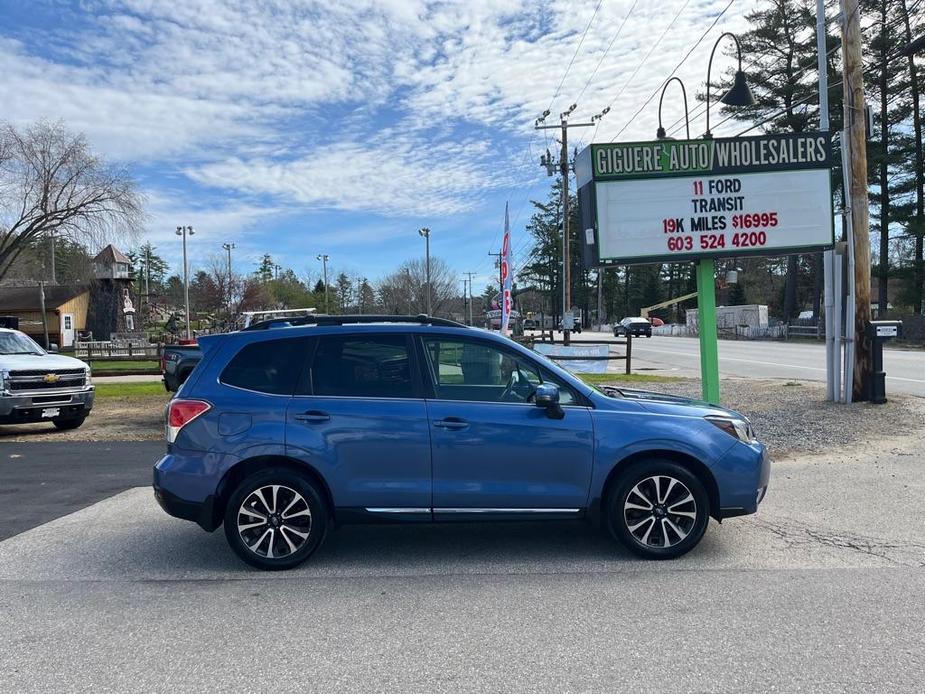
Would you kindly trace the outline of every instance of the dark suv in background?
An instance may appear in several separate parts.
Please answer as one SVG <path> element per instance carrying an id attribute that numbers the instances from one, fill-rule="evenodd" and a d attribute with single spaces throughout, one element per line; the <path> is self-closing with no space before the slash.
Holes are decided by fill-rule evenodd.
<path id="1" fill-rule="evenodd" d="M 210 532 L 223 524 L 230 547 L 246 562 L 265 569 L 285 569 L 303 562 L 321 543 L 332 523 L 587 519 L 604 525 L 622 543 L 644 557 L 662 559 L 682 555 L 699 543 L 709 521 L 755 512 L 767 489 L 770 462 L 745 417 L 713 405 L 621 389 L 597 390 L 527 348 L 499 335 L 436 318 L 381 316 L 312 316 L 297 320 L 267 321 L 240 332 L 199 338 L 203 357 L 167 408 L 167 454 L 154 465 L 154 494 L 167 513 L 191 520 Z"/>

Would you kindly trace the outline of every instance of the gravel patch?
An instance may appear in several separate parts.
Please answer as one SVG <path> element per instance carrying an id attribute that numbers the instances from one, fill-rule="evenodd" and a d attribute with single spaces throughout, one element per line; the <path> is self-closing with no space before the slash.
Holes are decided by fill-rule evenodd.
<path id="1" fill-rule="evenodd" d="M 769 446 L 772 457 L 779 459 L 811 454 L 828 453 L 843 447 L 857 448 L 866 444 L 878 445 L 885 439 L 917 434 L 925 430 L 925 400 L 907 396 L 891 396 L 887 404 L 853 403 L 848 406 L 825 401 L 825 386 L 819 383 L 778 380 L 722 379 L 721 384 L 721 405 L 740 412 L 749 418 L 759 438 Z M 701 395 L 700 380 L 685 380 L 676 382 L 647 385 L 626 384 L 630 387 L 699 399 Z M 620 385 L 617 376 L 612 383 Z"/>

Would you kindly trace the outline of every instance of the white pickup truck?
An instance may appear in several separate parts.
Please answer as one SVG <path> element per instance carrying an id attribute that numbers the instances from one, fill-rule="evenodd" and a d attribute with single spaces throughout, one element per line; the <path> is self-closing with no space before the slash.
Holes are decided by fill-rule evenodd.
<path id="1" fill-rule="evenodd" d="M 12 424 L 51 421 L 57 429 L 74 429 L 82 424 L 93 406 L 94 394 L 89 365 L 77 359 L 47 352 L 28 336 L 16 330 L 0 328 L 0 424 Z"/>

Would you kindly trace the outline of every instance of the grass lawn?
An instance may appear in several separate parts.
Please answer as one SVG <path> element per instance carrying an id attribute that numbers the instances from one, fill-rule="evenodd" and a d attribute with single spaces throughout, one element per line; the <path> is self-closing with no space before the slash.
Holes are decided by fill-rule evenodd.
<path id="1" fill-rule="evenodd" d="M 158 360 L 118 360 L 92 359 L 89 362 L 94 372 L 98 371 L 102 372 L 119 371 L 136 371 L 143 370 L 158 371 L 160 367 Z M 85 359 L 82 361 L 89 361 Z"/>
<path id="2" fill-rule="evenodd" d="M 634 373 L 629 375 L 620 373 L 593 374 L 591 373 L 577 373 L 576 376 L 586 383 L 593 385 L 616 383 L 667 383 L 684 381 L 689 379 L 673 376 L 668 376 L 652 374 L 646 374 Z"/>
<path id="3" fill-rule="evenodd" d="M 162 383 L 158 382 L 143 382 L 141 383 L 108 383 L 96 384 L 95 388 L 96 394 L 96 398 L 104 399 L 135 398 L 142 398 L 156 397 L 165 401 L 172 395 L 166 391 Z"/>

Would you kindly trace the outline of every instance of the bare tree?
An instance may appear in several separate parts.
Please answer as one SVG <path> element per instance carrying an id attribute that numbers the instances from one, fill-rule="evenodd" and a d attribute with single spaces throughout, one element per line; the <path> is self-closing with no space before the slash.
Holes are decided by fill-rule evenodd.
<path id="1" fill-rule="evenodd" d="M 113 168 L 91 153 L 84 137 L 69 132 L 62 125 L 42 122 L 20 131 L 11 125 L 0 125 L 0 280 L 23 251 L 51 234 L 96 245 L 109 235 L 136 232 L 142 217 L 142 201 L 133 181 L 125 171 Z"/>
<path id="2" fill-rule="evenodd" d="M 379 284 L 379 295 L 385 311 L 393 314 L 414 313 L 424 313 L 426 304 L 426 263 L 424 259 L 417 259 L 404 262 L 397 271 L 384 278 Z M 431 258 L 432 307 L 434 315 L 446 313 L 449 307 L 448 302 L 458 294 L 458 284 L 456 272 L 441 258 Z"/>

